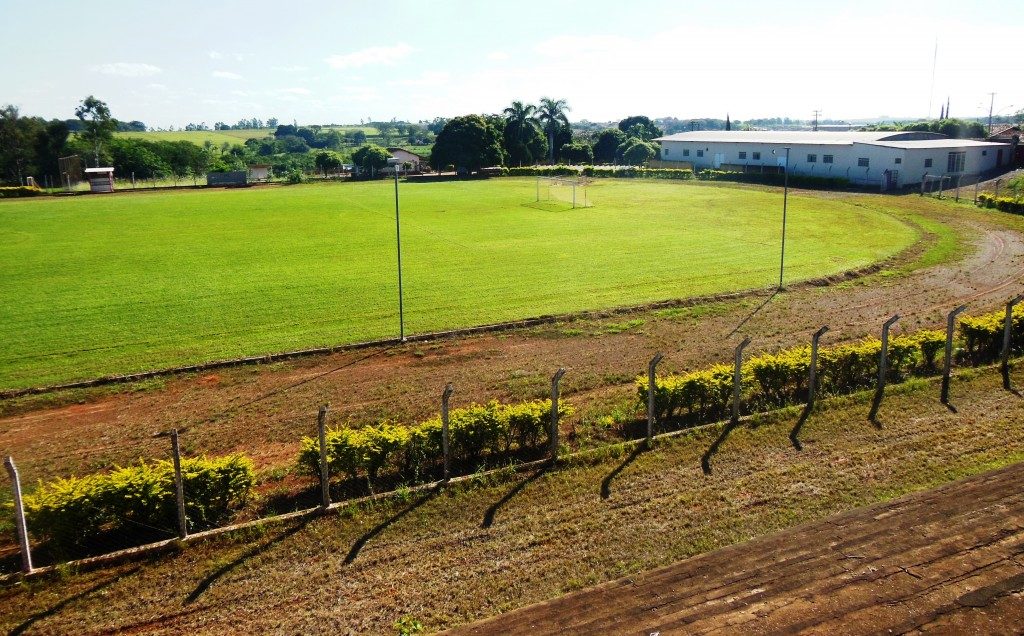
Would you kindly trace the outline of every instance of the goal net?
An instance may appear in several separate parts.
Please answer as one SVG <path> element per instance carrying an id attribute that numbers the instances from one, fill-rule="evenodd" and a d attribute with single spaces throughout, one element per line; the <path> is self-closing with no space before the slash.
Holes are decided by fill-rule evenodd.
<path id="1" fill-rule="evenodd" d="M 591 182 L 590 178 L 582 177 L 560 176 L 556 177 L 537 177 L 536 184 L 536 201 L 568 204 L 572 209 L 579 208 L 591 207 L 592 203 L 589 198 L 588 191 Z"/>

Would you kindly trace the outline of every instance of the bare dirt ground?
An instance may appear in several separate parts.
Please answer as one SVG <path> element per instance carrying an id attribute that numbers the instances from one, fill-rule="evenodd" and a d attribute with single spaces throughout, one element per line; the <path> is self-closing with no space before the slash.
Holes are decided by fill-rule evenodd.
<path id="1" fill-rule="evenodd" d="M 752 337 L 751 353 L 805 342 L 822 323 L 832 326 L 826 342 L 855 339 L 877 332 L 885 318 L 897 312 L 903 316 L 897 330 L 943 325 L 944 313 L 964 302 L 975 312 L 991 310 L 1024 288 L 1024 239 L 1016 216 L 978 211 L 974 207 L 912 196 L 898 199 L 899 209 L 941 221 L 960 235 L 962 257 L 941 265 L 910 270 L 935 237 L 884 271 L 866 278 L 820 287 L 808 286 L 705 305 L 573 321 L 505 333 L 336 354 L 167 379 L 160 388 L 111 393 L 109 389 L 6 401 L 0 408 L 0 449 L 18 459 L 26 482 L 167 454 L 166 439 L 152 438 L 155 431 L 182 428 L 185 453 L 247 452 L 262 471 L 293 466 L 300 436 L 313 433 L 317 406 L 331 402 L 331 425 L 380 417 L 419 418 L 437 413 L 440 392 L 447 381 L 455 384 L 454 405 L 475 401 L 525 399 L 547 395 L 550 374 L 561 365 L 567 368 L 562 394 L 585 404 L 566 438 L 573 443 L 576 424 L 589 416 L 588 403 L 603 407 L 632 393 L 632 380 L 657 350 L 666 354 L 663 370 L 689 369 L 729 359 L 732 348 L 744 335 Z M 857 195 L 859 205 L 888 206 L 893 199 L 869 195 Z"/>
<path id="2" fill-rule="evenodd" d="M 1019 633 L 1024 626 L 1024 496 L 1018 488 L 1024 476 L 1024 465 L 1019 464 L 932 490 L 860 509 L 690 559 L 657 570 L 619 580 L 515 611 L 450 633 L 455 634 L 671 634 L 752 633 L 763 634 L 986 633 Z"/>

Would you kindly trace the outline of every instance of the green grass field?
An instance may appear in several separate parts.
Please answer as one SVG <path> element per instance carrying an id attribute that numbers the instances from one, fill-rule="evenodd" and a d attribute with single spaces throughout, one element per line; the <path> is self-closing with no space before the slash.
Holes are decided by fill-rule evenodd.
<path id="1" fill-rule="evenodd" d="M 393 185 L 391 181 L 233 190 L 161 192 L 0 202 L 0 260 L 4 281 L 0 294 L 0 388 L 22 387 L 246 355 L 396 336 L 398 332 Z M 503 179 L 486 181 L 401 184 L 406 333 L 772 285 L 778 280 L 781 194 L 754 189 L 664 182 L 602 181 L 588 188 L 593 207 L 573 210 L 562 202 L 535 203 L 534 179 Z M 893 254 L 915 241 L 919 232 L 891 216 L 859 207 L 842 198 L 790 195 L 786 279 L 793 281 L 865 265 Z"/>
<path id="2" fill-rule="evenodd" d="M 121 137 L 142 139 L 150 141 L 189 141 L 198 145 L 202 145 L 208 140 L 218 147 L 225 142 L 232 144 L 241 144 L 250 139 L 258 139 L 273 134 L 273 129 L 266 128 L 264 129 L 192 131 L 169 131 L 119 132 L 115 134 Z M 377 128 L 362 126 L 328 126 L 327 128 L 343 131 L 350 131 L 361 130 L 369 136 L 378 135 Z"/>

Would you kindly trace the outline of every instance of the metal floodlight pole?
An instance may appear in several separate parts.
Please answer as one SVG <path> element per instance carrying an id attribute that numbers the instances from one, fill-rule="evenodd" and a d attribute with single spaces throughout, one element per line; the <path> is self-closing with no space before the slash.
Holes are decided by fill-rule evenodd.
<path id="1" fill-rule="evenodd" d="M 741 378 L 742 353 L 745 347 L 749 345 L 751 340 L 748 336 L 735 348 L 733 380 L 734 384 L 733 389 L 733 399 L 731 425 L 738 424 L 740 414 Z"/>
<path id="2" fill-rule="evenodd" d="M 329 465 L 327 452 L 326 429 L 326 422 L 329 406 L 328 404 L 324 404 L 319 407 L 317 420 L 318 432 L 320 481 L 321 491 L 321 508 L 325 510 L 329 508 L 331 504 L 329 482 Z"/>
<path id="3" fill-rule="evenodd" d="M 663 354 L 659 352 L 650 360 L 648 367 L 648 402 L 647 417 L 646 444 L 650 446 L 653 436 L 653 429 L 655 421 L 655 403 L 656 381 L 656 367 L 663 358 Z"/>
<path id="4" fill-rule="evenodd" d="M 565 372 L 565 368 L 559 368 L 552 377 L 551 386 L 551 403 L 550 407 L 551 413 L 551 432 L 550 436 L 551 444 L 550 453 L 552 461 L 556 461 L 558 457 L 559 439 L 559 402 L 560 390 L 559 383 Z"/>
<path id="5" fill-rule="evenodd" d="M 400 231 L 400 216 L 399 197 L 398 174 L 398 164 L 397 160 L 389 160 L 394 170 L 395 213 L 396 223 L 397 268 L 398 278 L 399 311 L 400 325 L 400 341 L 405 343 L 404 326 L 404 304 L 402 278 L 402 257 Z"/>
<path id="6" fill-rule="evenodd" d="M 962 305 L 951 311 L 947 317 L 947 326 L 943 377 L 941 387 L 941 403 L 948 405 L 949 401 L 949 391 L 951 370 L 953 349 L 953 339 L 957 316 L 967 309 L 966 305 Z"/>
<path id="7" fill-rule="evenodd" d="M 1011 384 L 1009 374 L 1009 358 L 1010 354 L 1013 325 L 1013 312 L 1014 306 L 1024 299 L 1024 295 L 1018 295 L 1006 303 L 1006 309 L 1004 323 L 1003 343 L 1001 353 L 1001 370 L 1003 377 L 1003 385 L 1005 390 L 1011 390 Z"/>
<path id="8" fill-rule="evenodd" d="M 448 382 L 442 394 L 442 442 L 443 464 L 443 480 L 446 485 L 450 479 L 450 442 L 449 437 L 450 433 L 449 416 L 449 401 L 451 396 L 454 392 L 454 388 L 452 384 Z"/>
<path id="9" fill-rule="evenodd" d="M 172 446 L 172 456 L 176 494 L 177 517 L 178 523 L 178 535 L 180 539 L 184 539 L 188 536 L 183 484 L 180 455 L 179 434 L 178 429 L 172 429 L 170 435 Z"/>
<path id="10" fill-rule="evenodd" d="M 785 249 L 788 197 L 788 171 L 791 147 L 785 147 L 786 155 L 785 155 L 784 178 L 784 196 L 782 226 L 782 235 L 780 265 L 780 271 L 778 288 L 780 291 L 784 289 L 783 285 L 784 275 Z"/>

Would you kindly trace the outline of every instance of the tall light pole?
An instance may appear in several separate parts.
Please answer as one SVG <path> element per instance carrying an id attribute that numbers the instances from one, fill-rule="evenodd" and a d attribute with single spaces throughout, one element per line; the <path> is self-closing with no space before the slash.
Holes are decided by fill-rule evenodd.
<path id="1" fill-rule="evenodd" d="M 785 255 L 786 224 L 787 216 L 788 190 L 788 167 L 791 147 L 784 147 L 786 152 L 784 170 L 784 198 L 782 224 L 782 238 L 781 247 L 780 270 L 778 289 L 780 291 L 784 290 L 783 282 Z M 772 150 L 773 155 L 776 154 L 776 150 Z"/>
<path id="2" fill-rule="evenodd" d="M 399 204 L 398 171 L 401 161 L 395 158 L 390 158 L 387 163 L 393 168 L 394 174 L 395 207 L 396 229 L 397 263 L 398 283 L 399 308 L 400 330 L 400 341 L 405 343 L 404 328 L 404 312 L 403 299 L 402 276 L 402 261 L 400 231 L 400 211 Z"/>

